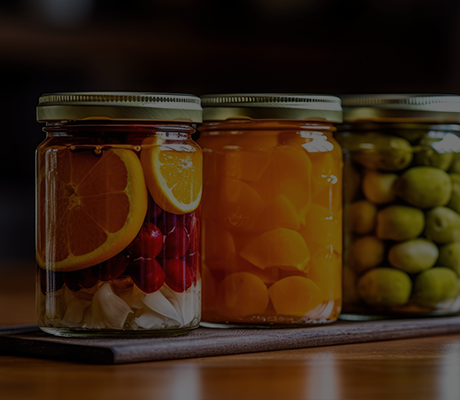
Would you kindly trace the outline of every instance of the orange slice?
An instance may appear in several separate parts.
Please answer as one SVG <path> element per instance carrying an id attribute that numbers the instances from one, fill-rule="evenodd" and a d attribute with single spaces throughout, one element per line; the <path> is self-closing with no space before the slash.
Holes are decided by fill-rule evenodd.
<path id="1" fill-rule="evenodd" d="M 154 200 L 161 208 L 170 213 L 181 215 L 191 212 L 197 208 L 200 203 L 202 194 L 202 155 L 199 147 L 188 144 L 159 144 L 157 137 L 149 137 L 144 140 L 142 146 L 141 161 L 149 191 Z"/>
<path id="2" fill-rule="evenodd" d="M 142 226 L 147 210 L 147 191 L 140 161 L 133 151 L 125 149 L 115 149 L 104 151 L 100 157 L 88 152 L 74 153 L 69 148 L 50 148 L 38 156 L 38 171 L 37 260 L 41 267 L 57 271 L 73 271 L 83 269 L 107 260 L 117 254 L 130 244 Z"/>

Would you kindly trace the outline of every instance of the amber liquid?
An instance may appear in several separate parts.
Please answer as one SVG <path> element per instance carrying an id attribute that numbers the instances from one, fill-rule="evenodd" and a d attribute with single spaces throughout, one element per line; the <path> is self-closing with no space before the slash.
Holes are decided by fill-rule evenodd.
<path id="1" fill-rule="evenodd" d="M 145 213 L 140 212 L 140 222 L 139 229 L 129 233 L 130 237 L 114 256 L 105 256 L 98 262 L 77 268 L 70 264 L 59 269 L 53 269 L 53 264 L 64 261 L 68 254 L 67 237 L 61 231 L 73 230 L 75 236 L 92 239 L 83 242 L 84 248 L 79 252 L 85 254 L 104 243 L 106 239 L 102 230 L 99 236 L 92 235 L 75 215 L 81 211 L 80 183 L 75 185 L 75 205 L 65 203 L 65 207 L 59 207 L 62 197 L 56 187 L 62 186 L 60 175 L 65 176 L 66 168 L 76 171 L 83 169 L 87 164 L 96 165 L 91 170 L 93 176 L 100 176 L 100 182 L 109 182 L 122 188 L 126 187 L 126 174 L 120 173 L 103 163 L 114 150 L 134 155 L 135 159 L 140 159 L 143 150 L 153 146 L 144 142 L 155 135 L 164 137 L 164 151 L 180 152 L 185 148 L 197 145 L 187 139 L 187 135 L 170 132 L 155 131 L 153 126 L 83 126 L 73 127 L 75 134 L 70 134 L 72 127 L 68 127 L 58 135 L 50 135 L 37 151 L 38 192 L 37 197 L 37 253 L 42 261 L 37 270 L 37 320 L 40 327 L 47 332 L 62 336 L 87 335 L 135 335 L 158 336 L 183 334 L 198 326 L 200 318 L 200 235 L 201 205 L 189 213 L 177 214 L 165 211 L 163 204 L 155 202 L 150 192 L 145 188 Z M 103 203 L 99 210 L 108 211 L 110 224 L 121 215 L 123 225 L 126 217 L 121 213 L 109 212 Z M 143 168 L 139 162 L 140 181 L 144 182 Z M 67 215 L 66 224 L 59 222 L 62 215 Z"/>
<path id="2" fill-rule="evenodd" d="M 312 126 L 308 129 L 288 126 L 282 128 L 271 123 L 258 130 L 241 129 L 241 126 L 226 126 L 227 130 L 204 130 L 198 142 L 203 149 L 204 160 L 203 215 L 203 262 L 202 275 L 203 291 L 202 320 L 213 323 L 272 324 L 300 324 L 323 323 L 336 320 L 341 309 L 342 189 L 342 156 L 340 147 L 327 129 L 334 130 L 332 126 Z"/>

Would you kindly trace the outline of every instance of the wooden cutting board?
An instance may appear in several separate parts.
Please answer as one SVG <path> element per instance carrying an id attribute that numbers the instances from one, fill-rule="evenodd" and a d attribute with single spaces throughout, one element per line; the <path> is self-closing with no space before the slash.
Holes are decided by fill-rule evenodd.
<path id="1" fill-rule="evenodd" d="M 164 338 L 71 338 L 55 337 L 42 332 L 36 325 L 10 326 L 0 328 L 0 354 L 58 359 L 96 364 L 115 364 L 203 357 L 325 346 L 448 334 L 460 333 L 460 316 L 448 317 L 368 321 L 364 322 L 340 321 L 330 325 L 306 328 L 280 329 L 214 329 L 200 328 L 184 336 Z"/>

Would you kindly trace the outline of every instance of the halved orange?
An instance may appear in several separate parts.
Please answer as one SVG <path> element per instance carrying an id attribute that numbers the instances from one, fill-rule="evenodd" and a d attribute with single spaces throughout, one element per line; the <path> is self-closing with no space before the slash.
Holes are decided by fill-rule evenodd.
<path id="1" fill-rule="evenodd" d="M 40 267 L 58 271 L 73 271 L 83 269 L 107 260 L 117 254 L 130 244 L 142 226 L 147 210 L 147 191 L 141 164 L 135 153 L 127 149 L 113 149 L 105 151 L 99 157 L 92 152 L 72 152 L 68 147 L 48 148 L 38 153 L 37 234 L 37 259 Z"/>
<path id="2" fill-rule="evenodd" d="M 197 208 L 200 203 L 202 194 L 202 154 L 198 145 L 167 143 L 161 144 L 156 137 L 148 137 L 142 142 L 141 161 L 149 191 L 157 205 L 167 212 L 180 215 L 191 212 Z"/>

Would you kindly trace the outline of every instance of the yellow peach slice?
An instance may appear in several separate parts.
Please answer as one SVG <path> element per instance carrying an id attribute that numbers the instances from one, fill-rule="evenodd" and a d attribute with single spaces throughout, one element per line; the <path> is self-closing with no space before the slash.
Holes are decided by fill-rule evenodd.
<path id="1" fill-rule="evenodd" d="M 270 163 L 263 173 L 259 181 L 252 184 L 263 199 L 269 201 L 281 195 L 285 196 L 292 205 L 298 214 L 303 209 L 307 209 L 311 201 L 311 161 L 301 147 L 293 145 L 280 145 L 273 151 L 272 159 Z"/>
<path id="2" fill-rule="evenodd" d="M 298 317 L 302 317 L 308 312 L 312 310 L 322 303 L 323 296 L 320 289 L 318 287 L 312 280 L 298 276 L 292 276 L 283 279 L 273 284 L 268 290 L 269 297 L 275 309 L 278 314 Z"/>
<path id="3" fill-rule="evenodd" d="M 291 203 L 289 201 L 285 196 L 280 195 L 271 201 L 262 211 L 255 223 L 254 230 L 267 231 L 272 230 L 278 227 L 298 230 L 300 226 L 300 222 L 297 214 Z"/>
<path id="4" fill-rule="evenodd" d="M 270 163 L 272 155 L 272 151 L 253 151 L 238 150 L 230 152 L 223 155 L 224 171 L 225 175 L 233 178 L 251 182 L 255 182 L 259 180 L 262 174 Z"/>
<path id="5" fill-rule="evenodd" d="M 328 208 L 317 204 L 311 204 L 310 209 L 306 215 L 305 225 L 302 225 L 299 231 L 308 246 L 312 243 L 323 246 L 332 246 L 333 250 L 340 254 L 342 250 L 342 220 L 340 211 L 335 217 Z"/>
<path id="6" fill-rule="evenodd" d="M 251 315 L 255 315 L 263 313 L 268 306 L 269 300 L 267 289 L 261 279 L 254 275 L 246 272 L 238 272 L 228 276 L 219 284 L 218 291 L 217 311 L 222 315 L 231 319 L 235 319 Z"/>
<path id="7" fill-rule="evenodd" d="M 318 287 L 322 293 L 322 300 L 325 302 L 341 298 L 342 286 L 341 274 L 342 267 L 341 260 L 334 252 L 329 249 L 324 247 L 319 249 L 313 254 L 310 268 L 307 274 L 307 278 L 311 279 Z"/>
<path id="8" fill-rule="evenodd" d="M 237 257 L 236 268 L 236 272 L 247 272 L 252 274 L 256 276 L 262 280 L 265 284 L 270 285 L 279 280 L 282 274 L 280 268 L 271 268 L 261 269 L 254 265 L 249 262 L 241 257 Z"/>
<path id="9" fill-rule="evenodd" d="M 241 251 L 240 255 L 249 262 L 262 269 L 273 267 L 277 267 L 283 269 L 287 269 L 305 271 L 310 259 L 310 255 L 308 247 L 300 234 L 296 231 L 284 228 L 278 228 L 264 233 L 258 236 Z"/>
<path id="10" fill-rule="evenodd" d="M 251 230 L 256 219 L 262 210 L 263 204 L 262 200 L 258 193 L 251 187 L 247 184 L 239 180 L 229 179 L 225 179 L 222 184 L 220 192 L 219 211 L 219 216 L 224 226 L 235 229 L 244 231 Z"/>

